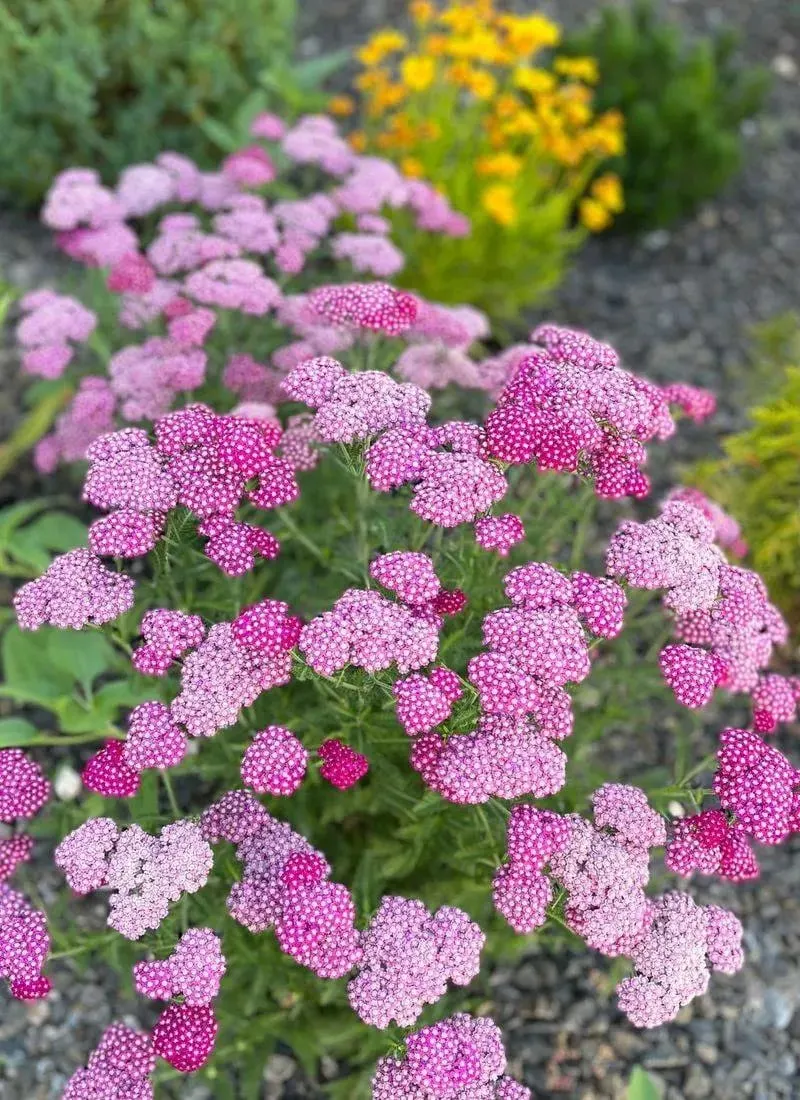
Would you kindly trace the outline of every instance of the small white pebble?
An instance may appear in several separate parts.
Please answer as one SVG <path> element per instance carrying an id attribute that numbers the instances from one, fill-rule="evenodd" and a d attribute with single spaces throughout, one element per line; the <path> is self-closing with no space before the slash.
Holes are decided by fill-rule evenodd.
<path id="1" fill-rule="evenodd" d="M 685 810 L 682 804 L 674 800 L 669 803 L 667 808 L 671 816 L 675 818 L 683 818 L 685 815 Z"/>
<path id="2" fill-rule="evenodd" d="M 794 58 L 787 54 L 778 54 L 772 60 L 772 68 L 775 73 L 783 79 L 792 80 L 796 78 L 798 74 L 798 65 Z"/>
<path id="3" fill-rule="evenodd" d="M 79 773 L 69 764 L 61 764 L 57 769 L 53 781 L 53 791 L 61 801 L 71 801 L 77 798 L 83 787 Z"/>

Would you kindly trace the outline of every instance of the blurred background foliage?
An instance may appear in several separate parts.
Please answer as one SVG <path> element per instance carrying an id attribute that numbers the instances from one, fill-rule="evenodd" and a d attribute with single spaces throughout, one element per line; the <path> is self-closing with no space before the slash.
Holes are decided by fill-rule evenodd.
<path id="1" fill-rule="evenodd" d="M 37 205 L 56 173 L 69 166 L 95 166 L 105 178 L 114 178 L 126 165 L 147 160 L 168 148 L 196 158 L 202 167 L 217 152 L 203 125 L 210 118 L 230 119 L 248 102 L 253 112 L 269 103 L 297 108 L 303 104 L 302 91 L 329 70 L 293 64 L 296 0 L 123 0 L 0 0 L 0 130 L 3 136 L 3 154 L 0 158 L 0 193 L 18 205 Z"/>
<path id="2" fill-rule="evenodd" d="M 588 26 L 570 35 L 561 49 L 570 55 L 595 57 L 600 75 L 596 90 L 596 109 L 620 111 L 625 118 L 626 148 L 609 166 L 621 176 L 625 195 L 625 210 L 614 223 L 627 229 L 640 230 L 666 226 L 692 213 L 700 204 L 716 195 L 740 166 L 742 153 L 741 123 L 755 115 L 763 105 L 770 82 L 766 69 L 745 66 L 741 60 L 738 34 L 733 28 L 722 28 L 712 36 L 688 38 L 676 24 L 659 16 L 654 0 L 633 0 L 633 4 L 605 6 Z"/>
<path id="3" fill-rule="evenodd" d="M 750 564 L 763 576 L 771 595 L 791 621 L 796 640 L 800 634 L 800 317 L 788 313 L 754 329 L 754 352 L 748 375 L 750 400 L 755 402 L 750 412 L 750 427 L 723 440 L 723 457 L 698 464 L 690 474 L 690 481 L 714 497 L 735 516 L 750 547 Z"/>

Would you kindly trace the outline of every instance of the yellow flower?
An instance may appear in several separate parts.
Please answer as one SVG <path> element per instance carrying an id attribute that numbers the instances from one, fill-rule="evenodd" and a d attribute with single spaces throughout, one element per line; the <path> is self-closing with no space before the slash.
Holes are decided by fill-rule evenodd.
<path id="1" fill-rule="evenodd" d="M 593 57 L 580 57 L 574 58 L 560 57 L 555 59 L 554 66 L 555 71 L 565 77 L 586 82 L 592 84 L 596 83 L 599 78 L 599 72 L 597 62 Z"/>
<path id="2" fill-rule="evenodd" d="M 612 220 L 611 215 L 601 203 L 591 198 L 584 198 L 579 205 L 579 217 L 583 226 L 593 233 L 599 233 L 610 225 Z"/>
<path id="3" fill-rule="evenodd" d="M 349 143 L 354 150 L 359 153 L 364 152 L 367 146 L 367 139 L 366 134 L 362 131 L 353 131 L 348 138 Z"/>
<path id="4" fill-rule="evenodd" d="M 328 102 L 328 109 L 334 115 L 342 117 L 348 116 L 353 113 L 355 106 L 352 97 L 345 95 L 339 95 L 331 98 Z"/>
<path id="5" fill-rule="evenodd" d="M 417 55 L 410 55 L 403 60 L 400 67 L 401 80 L 411 92 L 420 92 L 426 90 L 432 83 L 435 77 L 436 65 L 434 58 Z"/>
<path id="6" fill-rule="evenodd" d="M 522 67 L 515 70 L 513 76 L 514 85 L 533 96 L 539 95 L 551 92 L 555 84 L 555 79 L 552 74 L 542 69 L 528 68 Z"/>
<path id="7" fill-rule="evenodd" d="M 513 94 L 505 93 L 497 97 L 493 106 L 496 116 L 501 119 L 511 117 L 517 113 L 520 109 L 520 102 Z"/>
<path id="8" fill-rule="evenodd" d="M 476 170 L 479 175 L 491 175 L 509 179 L 515 178 L 521 170 L 522 164 L 521 158 L 511 153 L 503 152 L 479 158 L 476 164 Z"/>
<path id="9" fill-rule="evenodd" d="M 594 180 L 591 189 L 591 195 L 608 210 L 613 213 L 620 213 L 624 208 L 624 201 L 622 185 L 619 177 L 613 173 L 606 173 Z"/>
<path id="10" fill-rule="evenodd" d="M 439 21 L 450 28 L 455 34 L 464 34 L 469 32 L 479 25 L 480 13 L 475 6 L 468 4 L 454 4 L 440 14 Z"/>
<path id="11" fill-rule="evenodd" d="M 596 123 L 587 134 L 587 139 L 595 152 L 609 156 L 621 155 L 625 148 L 625 137 L 623 128 L 614 120 L 609 120 L 606 115 L 599 117 Z M 616 114 L 616 112 L 608 112 L 608 114 Z"/>
<path id="12" fill-rule="evenodd" d="M 497 82 L 493 75 L 485 70 L 474 70 L 472 76 L 469 86 L 471 92 L 479 99 L 487 100 L 492 98 L 497 88 Z"/>
<path id="13" fill-rule="evenodd" d="M 540 133 L 542 127 L 539 120 L 535 114 L 528 110 L 521 109 L 513 116 L 503 123 L 503 131 L 508 137 L 525 136 L 534 136 Z"/>
<path id="14" fill-rule="evenodd" d="M 410 178 L 421 178 L 424 174 L 424 168 L 422 164 L 417 158 L 411 157 L 404 157 L 400 163 L 400 168 L 404 175 Z"/>
<path id="15" fill-rule="evenodd" d="M 441 136 L 441 126 L 436 120 L 426 119 L 419 124 L 419 135 L 422 140 L 429 141 L 437 141 Z"/>
<path id="16" fill-rule="evenodd" d="M 376 116 L 399 105 L 403 101 L 406 96 L 406 89 L 400 84 L 396 84 L 386 83 L 385 85 L 377 89 L 372 100 L 370 113 Z"/>
<path id="17" fill-rule="evenodd" d="M 561 38 L 561 31 L 557 24 L 539 14 L 535 13 L 529 16 L 502 15 L 498 21 L 505 29 L 509 47 L 520 56 L 527 56 L 543 47 L 552 47 L 558 44 Z"/>
<path id="18" fill-rule="evenodd" d="M 357 51 L 356 56 L 365 67 L 372 67 L 379 64 L 388 56 L 393 53 L 406 48 L 407 42 L 405 35 L 393 30 L 383 30 L 375 33 L 362 48 Z"/>
<path id="19" fill-rule="evenodd" d="M 473 79 L 473 70 L 469 62 L 464 60 L 455 62 L 449 66 L 445 74 L 447 79 L 458 86 L 465 87 L 470 87 Z"/>
<path id="20" fill-rule="evenodd" d="M 446 35 L 440 34 L 431 34 L 424 39 L 421 45 L 421 51 L 435 57 L 445 55 L 448 44 L 448 39 Z"/>
<path id="21" fill-rule="evenodd" d="M 486 188 L 482 194 L 481 202 L 484 209 L 498 224 L 507 228 L 515 225 L 517 221 L 517 211 L 513 189 L 510 185 L 503 183 L 496 183 Z"/>
<path id="22" fill-rule="evenodd" d="M 435 6 L 427 0 L 412 0 L 409 6 L 409 10 L 412 18 L 418 25 L 425 25 L 433 19 L 435 14 Z"/>

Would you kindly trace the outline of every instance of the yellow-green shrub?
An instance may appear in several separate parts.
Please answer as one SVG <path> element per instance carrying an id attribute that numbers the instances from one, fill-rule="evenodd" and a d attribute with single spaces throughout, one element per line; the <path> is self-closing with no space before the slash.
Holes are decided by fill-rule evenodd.
<path id="1" fill-rule="evenodd" d="M 750 412 L 751 427 L 723 441 L 724 458 L 697 465 L 691 479 L 733 513 L 742 526 L 742 532 L 749 545 L 751 563 L 768 585 L 771 596 L 789 617 L 796 631 L 800 630 L 800 322 L 791 314 L 759 328 L 756 335 L 757 351 L 753 365 L 753 381 L 766 396 Z"/>

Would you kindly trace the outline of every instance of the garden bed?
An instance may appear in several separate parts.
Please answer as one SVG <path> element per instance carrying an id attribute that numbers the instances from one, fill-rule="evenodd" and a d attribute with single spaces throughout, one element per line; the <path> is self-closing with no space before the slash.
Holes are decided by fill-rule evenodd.
<path id="1" fill-rule="evenodd" d="M 746 169 L 721 197 L 684 225 L 637 239 L 609 236 L 589 243 L 545 315 L 585 328 L 616 346 L 629 366 L 661 383 L 681 378 L 716 391 L 721 401 L 718 415 L 707 427 L 686 429 L 653 463 L 659 486 L 678 476 L 680 463 L 708 452 L 710 437 L 726 433 L 742 424 L 749 325 L 798 306 L 796 267 L 800 253 L 800 78 L 796 62 L 800 41 L 800 8 L 783 0 L 726 0 L 711 8 L 698 0 L 664 6 L 698 29 L 722 19 L 742 29 L 747 58 L 771 65 L 777 72 L 769 109 L 747 133 Z M 642 1065 L 665 1084 L 667 1100 L 746 1097 L 768 1100 L 795 1095 L 800 1043 L 800 843 L 796 840 L 764 855 L 762 881 L 741 887 L 701 887 L 699 900 L 733 906 L 744 922 L 748 965 L 737 977 L 717 979 L 708 995 L 685 1009 L 674 1023 L 652 1032 L 636 1032 L 623 1022 L 601 988 L 602 973 L 586 950 L 554 961 L 538 949 L 514 967 L 500 967 L 490 979 L 496 1018 L 504 1030 L 512 1067 L 539 1097 L 620 1098 L 633 1065 Z M 51 1100 L 96 1041 L 98 1031 L 134 1003 L 117 1000 L 117 980 L 110 971 L 88 969 L 76 975 L 63 963 L 53 967 L 57 992 L 45 1002 L 29 1005 L 5 1000 L 0 1035 L 0 1084 L 8 1100 Z M 60 268 L 44 230 L 4 213 L 0 218 L 0 274 L 23 289 L 55 279 Z M 377 3 L 304 4 L 303 53 L 345 45 L 386 18 L 388 4 Z M 264 1081 L 264 1100 L 319 1095 L 287 1053 L 270 1059 Z M 0 360 L 5 401 L 0 435 L 12 428 L 20 391 L 14 354 L 3 348 Z M 4 488 L 5 499 L 22 499 L 38 487 L 24 462 Z M 188 1081 L 179 1086 L 182 1100 L 198 1100 L 215 1095 L 206 1085 Z M 575 19 L 596 6 L 583 0 L 558 4 L 558 17 Z M 55 885 L 54 872 L 41 870 L 40 890 L 46 902 Z M 333 1077 L 338 1068 L 328 1060 L 324 1071 Z"/>

